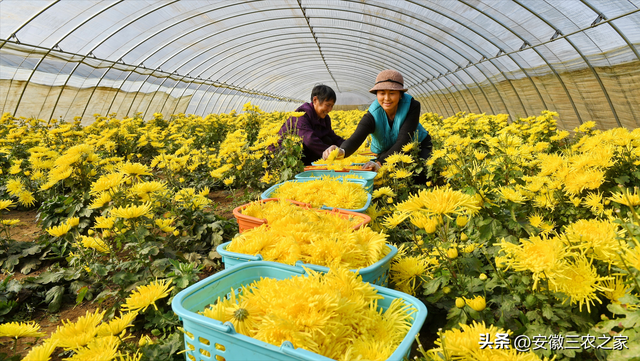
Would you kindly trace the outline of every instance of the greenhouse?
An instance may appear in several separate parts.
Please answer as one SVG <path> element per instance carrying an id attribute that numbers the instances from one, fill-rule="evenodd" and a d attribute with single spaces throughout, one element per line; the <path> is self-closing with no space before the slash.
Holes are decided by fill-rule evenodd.
<path id="1" fill-rule="evenodd" d="M 0 8 L 0 360 L 570 360 L 637 360 L 640 350 L 640 0 L 2 0 Z"/>

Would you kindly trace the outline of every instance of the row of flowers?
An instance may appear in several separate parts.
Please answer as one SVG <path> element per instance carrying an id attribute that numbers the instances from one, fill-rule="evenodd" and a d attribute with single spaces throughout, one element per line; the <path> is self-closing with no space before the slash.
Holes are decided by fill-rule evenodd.
<path id="1" fill-rule="evenodd" d="M 571 132 L 556 129 L 556 113 L 545 111 L 541 115 L 508 122 L 507 115 L 461 114 L 445 119 L 429 112 L 420 119 L 435 143 L 433 155 L 426 163 L 418 158 L 418 144 L 410 143 L 388 159 L 376 177 L 372 203 L 368 210 L 372 229 L 386 234 L 401 249 L 391 268 L 392 287 L 420 297 L 427 305 L 434 324 L 444 328 L 436 348 L 422 355 L 428 359 L 479 358 L 476 346 L 482 332 L 495 329 L 530 337 L 564 333 L 629 335 L 629 345 L 639 342 L 639 325 L 631 321 L 637 317 L 640 263 L 640 223 L 637 216 L 640 155 L 640 130 L 616 129 L 599 131 L 591 121 Z M 285 136 L 283 151 L 272 152 L 280 125 L 291 113 L 264 113 L 247 103 L 243 112 L 202 117 L 177 115 L 166 121 L 159 113 L 148 123 L 136 118 L 98 117 L 92 126 L 15 118 L 5 115 L 0 122 L 0 177 L 6 186 L 0 188 L 2 210 L 18 204 L 24 207 L 39 205 L 43 230 L 70 267 L 82 271 L 85 284 L 102 285 L 84 290 L 98 299 L 113 296 L 125 299 L 125 289 L 171 272 L 198 273 L 187 265 L 202 264 L 213 260 L 206 254 L 222 241 L 225 225 L 211 214 L 210 188 L 266 187 L 290 178 L 302 169 L 300 140 L 293 136 Z M 348 137 L 354 130 L 363 112 L 332 112 L 333 126 L 338 134 Z M 537 355 L 588 359 L 594 357 L 594 350 L 536 350 Z M 613 359 L 630 359 L 633 349 L 627 349 L 603 355 Z M 2 225 L 8 239 L 8 229 L 16 222 L 5 219 Z M 184 276 L 177 288 L 184 288 L 194 280 Z M 420 173 L 428 177 L 426 184 L 414 183 Z M 143 275 L 130 280 L 124 275 L 133 273 Z"/>

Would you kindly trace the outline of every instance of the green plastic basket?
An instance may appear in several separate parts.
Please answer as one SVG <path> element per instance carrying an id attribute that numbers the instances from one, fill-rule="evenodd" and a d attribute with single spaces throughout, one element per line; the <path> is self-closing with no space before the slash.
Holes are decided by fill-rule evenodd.
<path id="1" fill-rule="evenodd" d="M 353 272 L 358 272 L 364 282 L 368 282 L 380 286 L 387 286 L 389 277 L 390 265 L 393 258 L 398 252 L 397 248 L 392 245 L 386 244 L 390 251 L 384 258 L 370 266 L 363 268 L 350 270 Z M 264 260 L 260 254 L 254 255 L 245 254 L 227 251 L 226 248 L 231 242 L 231 241 L 219 245 L 216 249 L 217 253 L 221 255 L 226 269 L 248 262 L 258 261 Z M 296 266 L 303 266 L 319 272 L 327 273 L 330 268 L 312 264 L 306 264 L 301 261 L 297 261 Z"/>
<path id="2" fill-rule="evenodd" d="M 286 341 L 279 347 L 255 339 L 235 332 L 233 325 L 229 322 L 223 323 L 198 314 L 215 301 L 228 295 L 230 289 L 238 289 L 242 285 L 247 285 L 262 278 L 274 278 L 280 280 L 299 275 L 305 275 L 304 268 L 269 262 L 260 261 L 242 264 L 215 274 L 179 292 L 172 301 L 172 308 L 183 323 L 185 333 L 185 357 L 187 361 L 213 361 L 224 360 L 228 361 L 247 360 L 274 361 L 306 360 L 311 361 L 327 361 L 331 359 L 301 348 L 294 348 L 290 342 Z M 417 310 L 413 315 L 412 325 L 407 335 L 388 360 L 399 361 L 408 356 L 416 335 L 420 330 L 427 316 L 427 310 L 423 303 L 414 297 L 388 288 L 372 285 L 384 299 L 377 300 L 379 306 L 385 311 L 394 299 L 401 298 Z"/>
<path id="3" fill-rule="evenodd" d="M 351 170 L 347 171 L 323 170 L 311 170 L 309 171 L 305 171 L 296 175 L 294 179 L 306 179 L 311 180 L 319 178 L 326 176 L 334 178 L 343 178 L 347 176 L 356 176 L 366 181 L 365 188 L 370 194 L 373 190 L 374 179 L 378 173 L 370 171 L 355 171 Z M 345 178 L 348 179 L 354 179 L 352 178 Z"/>

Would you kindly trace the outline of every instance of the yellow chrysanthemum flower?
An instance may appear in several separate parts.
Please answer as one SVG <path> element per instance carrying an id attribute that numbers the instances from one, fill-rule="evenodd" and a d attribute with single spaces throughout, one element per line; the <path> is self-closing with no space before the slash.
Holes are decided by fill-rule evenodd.
<path id="1" fill-rule="evenodd" d="M 104 241 L 100 239 L 95 237 L 81 236 L 81 245 L 87 248 L 92 248 L 102 253 L 110 253 L 110 250 L 108 246 Z"/>
<path id="2" fill-rule="evenodd" d="M 94 228 L 101 229 L 110 229 L 113 227 L 116 220 L 116 217 L 109 217 L 99 216 L 101 217 L 96 217 L 96 223 L 94 224 Z"/>
<path id="3" fill-rule="evenodd" d="M 379 198 L 383 196 L 391 197 L 395 197 L 396 195 L 394 191 L 389 187 L 385 186 L 386 187 L 380 187 L 380 188 L 373 191 L 372 196 L 373 199 Z"/>
<path id="4" fill-rule="evenodd" d="M 31 322 L 13 322 L 0 324 L 0 337 L 22 338 L 23 337 L 41 337 L 45 336 L 45 333 L 39 332 L 40 326 L 33 321 Z"/>
<path id="5" fill-rule="evenodd" d="M 412 256 L 398 257 L 394 258 L 393 262 L 390 268 L 390 277 L 397 290 L 411 295 L 415 295 L 415 292 L 428 275 L 427 273 L 430 267 L 430 263 L 425 255 L 419 255 L 417 256 Z"/>
<path id="6" fill-rule="evenodd" d="M 14 201 L 10 200 L 0 200 L 0 210 L 8 209 L 8 208 L 13 206 L 15 205 Z"/>
<path id="7" fill-rule="evenodd" d="M 97 198 L 95 198 L 91 205 L 90 204 L 89 209 L 97 209 L 102 207 L 108 203 L 112 200 L 112 195 L 108 192 L 101 192 Z"/>
<path id="8" fill-rule="evenodd" d="M 527 199 L 522 193 L 517 190 L 510 187 L 500 187 L 497 191 L 498 195 L 503 199 L 509 201 L 520 204 L 524 203 Z"/>
<path id="9" fill-rule="evenodd" d="M 596 300 L 601 303 L 600 299 L 596 296 L 596 291 L 612 291 L 604 286 L 602 282 L 612 278 L 613 277 L 600 277 L 591 261 L 582 255 L 577 257 L 575 261 L 568 263 L 562 264 L 554 274 L 550 276 L 551 282 L 557 291 L 564 293 L 569 297 L 571 305 L 578 302 L 580 311 L 582 310 L 582 306 L 586 304 L 588 312 L 590 312 L 590 306 Z M 567 302 L 564 299 L 563 303 Z"/>
<path id="10" fill-rule="evenodd" d="M 62 321 L 63 326 L 58 326 L 55 332 L 51 335 L 51 339 L 57 342 L 59 347 L 62 347 L 68 350 L 73 349 L 75 350 L 91 342 L 95 337 L 98 325 L 102 320 L 106 311 L 101 312 L 98 308 L 93 314 L 88 311 L 87 310 L 85 315 L 78 318 L 76 322 Z"/>
<path id="11" fill-rule="evenodd" d="M 151 173 L 148 167 L 142 164 L 138 163 L 132 163 L 126 162 L 119 167 L 119 171 L 124 174 L 131 176 L 151 175 Z"/>
<path id="12" fill-rule="evenodd" d="M 132 327 L 133 320 L 137 317 L 138 313 L 136 312 L 131 312 L 120 315 L 122 316 L 113 319 L 107 323 L 103 323 L 97 327 L 97 337 L 112 336 L 117 336 L 123 332 L 127 327 Z"/>
<path id="13" fill-rule="evenodd" d="M 640 196 L 638 193 L 638 189 L 636 186 L 633 193 L 627 191 L 616 193 L 611 197 L 609 199 L 614 202 L 628 206 L 632 206 L 635 207 L 640 206 Z"/>
<path id="14" fill-rule="evenodd" d="M 476 296 L 476 297 L 472 299 L 468 299 L 465 297 L 463 297 L 467 305 L 473 309 L 474 310 L 479 312 L 484 310 L 486 307 L 486 301 L 484 297 L 482 296 Z"/>
<path id="15" fill-rule="evenodd" d="M 66 224 L 68 224 L 71 228 L 75 227 L 79 225 L 79 217 L 72 217 L 67 219 Z"/>
<path id="16" fill-rule="evenodd" d="M 115 188 L 119 186 L 123 182 L 124 178 L 123 174 L 119 173 L 112 173 L 100 177 L 97 181 L 92 184 L 91 193 L 97 193 L 107 191 Z"/>
<path id="17" fill-rule="evenodd" d="M 20 221 L 19 219 L 6 219 L 1 221 L 0 220 L 0 224 L 11 226 L 15 225 L 21 222 Z"/>
<path id="18" fill-rule="evenodd" d="M 397 170 L 391 174 L 392 177 L 398 179 L 402 179 L 407 178 L 413 175 L 413 172 L 410 172 L 403 169 L 399 169 Z"/>
<path id="19" fill-rule="evenodd" d="M 153 281 L 148 285 L 139 286 L 136 290 L 132 291 L 130 295 L 126 300 L 122 308 L 123 311 L 134 312 L 140 311 L 144 312 L 152 304 L 157 311 L 157 307 L 155 302 L 162 298 L 167 297 L 174 287 L 168 287 L 171 283 L 171 279 L 166 279 L 161 281 Z"/>
<path id="20" fill-rule="evenodd" d="M 626 250 L 626 244 L 620 244 L 616 237 L 621 237 L 623 234 L 618 225 L 607 220 L 598 220 L 592 219 L 590 220 L 579 220 L 567 226 L 565 232 L 566 239 L 568 240 L 573 248 L 578 248 L 587 252 L 587 254 L 599 260 L 612 264 L 619 261 L 618 252 Z"/>
<path id="21" fill-rule="evenodd" d="M 71 229 L 71 225 L 64 223 L 57 226 L 53 226 L 47 229 L 46 228 L 46 232 L 55 237 L 61 237 L 68 233 Z"/>
<path id="22" fill-rule="evenodd" d="M 427 215 L 432 216 L 445 216 L 449 217 L 455 215 L 466 214 L 471 215 L 476 213 L 480 208 L 476 199 L 472 196 L 459 191 L 455 191 L 448 187 L 437 188 L 437 187 L 433 189 L 426 189 L 422 190 L 416 195 L 411 195 L 408 200 L 397 205 L 396 210 L 403 212 L 423 212 Z"/>
<path id="23" fill-rule="evenodd" d="M 626 286 L 624 283 L 624 279 L 620 276 L 616 276 L 615 279 L 610 279 L 603 282 L 603 287 L 608 290 L 603 291 L 604 296 L 610 300 L 614 303 L 620 303 L 618 300 L 631 290 L 631 286 Z"/>
<path id="24" fill-rule="evenodd" d="M 113 217 L 129 219 L 138 218 L 147 215 L 151 211 L 152 207 L 151 202 L 147 202 L 139 206 L 131 205 L 127 207 L 123 207 L 115 208 L 111 210 L 111 216 Z"/>
<path id="25" fill-rule="evenodd" d="M 72 357 L 65 359 L 69 361 L 85 361 L 89 360 L 96 361 L 110 361 L 116 358 L 118 354 L 118 348 L 120 344 L 120 338 L 113 336 L 107 336 L 105 337 L 100 337 L 92 339 L 87 345 L 86 347 L 79 348 L 75 350 L 75 353 Z"/>
<path id="26" fill-rule="evenodd" d="M 48 361 L 51 359 L 51 355 L 55 350 L 58 344 L 55 340 L 48 339 L 40 345 L 33 347 L 25 357 L 22 361 Z"/>
<path id="27" fill-rule="evenodd" d="M 549 277 L 556 272 L 562 264 L 562 260 L 566 257 L 567 251 L 561 239 L 557 237 L 550 238 L 542 237 L 532 237 L 528 239 L 520 239 L 520 244 L 518 245 L 503 240 L 495 245 L 501 246 L 501 251 L 505 253 L 507 257 L 499 259 L 506 263 L 507 269 L 511 267 L 515 270 L 519 272 L 527 271 L 532 272 L 534 281 L 532 289 L 536 291 L 539 279 Z M 498 258 L 497 257 L 496 262 L 499 267 Z"/>

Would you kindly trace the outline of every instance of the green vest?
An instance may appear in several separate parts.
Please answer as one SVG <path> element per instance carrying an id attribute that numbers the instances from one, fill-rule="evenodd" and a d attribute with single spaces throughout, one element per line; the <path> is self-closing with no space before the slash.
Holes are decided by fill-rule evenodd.
<path id="1" fill-rule="evenodd" d="M 405 93 L 399 101 L 398 108 L 391 128 L 385 111 L 376 99 L 370 106 L 368 110 L 373 116 L 375 121 L 375 130 L 371 138 L 371 151 L 378 154 L 386 151 L 394 145 L 398 138 L 399 130 L 404 122 L 409 111 L 412 97 Z M 418 124 L 417 130 L 418 134 L 418 142 L 423 142 L 428 133 L 421 124 Z"/>

